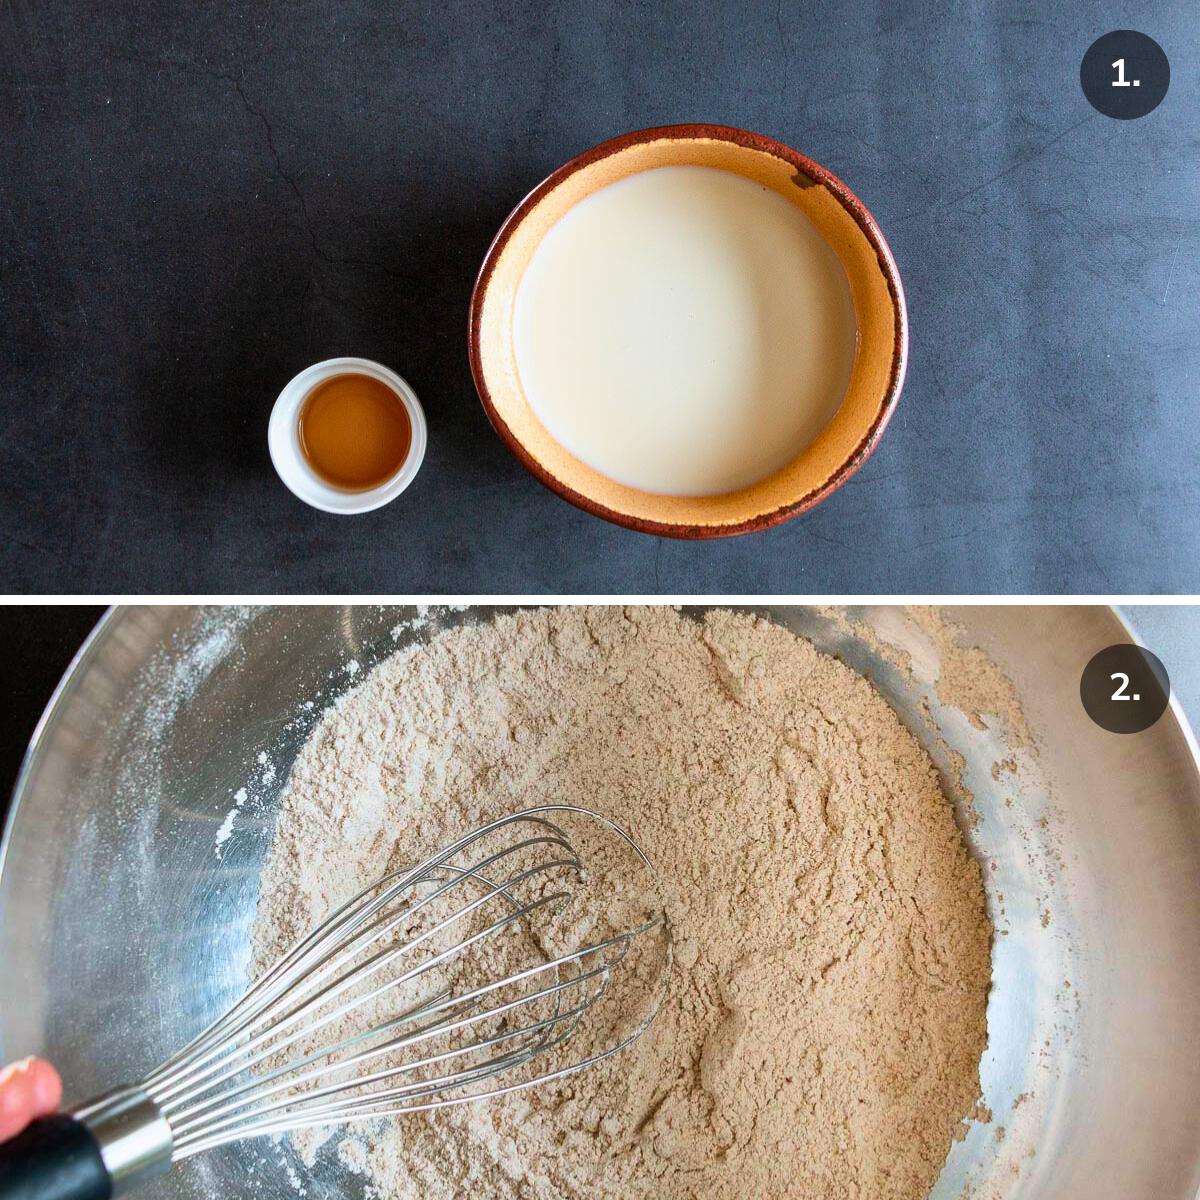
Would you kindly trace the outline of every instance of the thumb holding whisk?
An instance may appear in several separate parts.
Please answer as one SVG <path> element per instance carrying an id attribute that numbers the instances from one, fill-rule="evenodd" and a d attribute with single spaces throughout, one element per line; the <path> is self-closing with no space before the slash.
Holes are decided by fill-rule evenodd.
<path id="1" fill-rule="evenodd" d="M 270 967 L 226 1013 L 136 1085 L 122 1087 L 64 1114 L 38 1119 L 0 1149 L 0 1200 L 103 1200 L 129 1191 L 185 1158 L 233 1141 L 317 1126 L 361 1121 L 489 1099 L 564 1077 L 617 1054 L 644 1034 L 664 1002 L 671 960 L 669 929 L 652 866 L 627 833 L 605 818 L 575 805 L 533 808 L 483 825 L 417 863 L 389 873 L 344 903 Z"/>
<path id="2" fill-rule="evenodd" d="M 0 1070 L 0 1144 L 19 1132 L 34 1119 L 57 1111 L 62 1095 L 61 1079 L 53 1066 L 44 1060 L 30 1057 L 8 1065 Z"/>

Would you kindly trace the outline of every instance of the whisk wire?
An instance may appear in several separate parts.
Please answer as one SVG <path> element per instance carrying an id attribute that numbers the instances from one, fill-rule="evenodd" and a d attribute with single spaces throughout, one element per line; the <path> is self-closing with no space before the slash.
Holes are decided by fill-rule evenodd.
<path id="1" fill-rule="evenodd" d="M 392 990 L 412 981 L 453 957 L 469 946 L 536 910 L 564 897 L 566 893 L 557 893 L 533 902 L 500 919 L 484 930 L 404 973 L 322 1015 L 316 1022 L 293 1031 L 290 1035 L 278 1041 L 271 1040 L 278 1030 L 289 1026 L 328 1000 L 332 1000 L 385 965 L 409 947 L 369 960 L 372 966 L 359 977 L 357 968 L 304 1004 L 285 1015 L 274 1028 L 269 1028 L 241 1046 L 231 1048 L 231 1056 L 236 1051 L 241 1057 L 212 1078 L 163 1103 L 163 1111 L 170 1117 L 179 1105 L 274 1056 L 320 1029 Z M 372 1034 L 386 1027 L 376 1027 Z M 425 1011 L 430 1011 L 427 1005 L 421 1005 Z"/>
<path id="2" fill-rule="evenodd" d="M 459 954 L 462 950 L 534 911 L 565 898 L 567 893 L 557 893 L 539 899 L 500 919 L 487 928 L 398 976 L 322 1015 L 314 1023 L 294 1029 L 287 1037 L 277 1038 L 278 1034 L 381 971 L 398 958 L 492 898 L 491 894 L 479 898 L 404 946 L 380 952 L 280 1016 L 275 1018 L 273 1008 L 267 1009 L 261 1020 L 274 1022 L 244 1043 L 229 1047 L 226 1057 L 239 1056 L 234 1064 L 221 1069 L 224 1060 L 218 1055 L 199 1076 L 186 1077 L 192 1086 L 177 1094 L 167 1091 L 162 1092 L 162 1106 L 168 1114 L 178 1104 L 283 1050 L 348 1013 L 417 978 Z M 533 868 L 527 874 L 534 874 L 539 869 Z"/>
<path id="3" fill-rule="evenodd" d="M 307 1094 L 289 1116 L 289 1127 L 323 1123 L 334 1116 L 340 1122 L 441 1106 L 411 1103 L 417 1099 L 495 1075 L 528 1058 L 526 1049 L 510 1052 L 461 1071 L 384 1090 L 333 1105 L 309 1104 L 331 1096 L 357 1089 L 544 1030 L 549 1031 L 566 1022 L 569 1026 L 552 1039 L 543 1039 L 549 1046 L 565 1042 L 597 997 L 590 994 L 572 1009 L 419 1060 L 320 1088 Z M 436 1034 L 459 1029 L 550 996 L 594 978 L 602 978 L 601 992 L 607 987 L 611 972 L 622 960 L 632 939 L 657 924 L 649 921 L 642 926 L 524 973 L 530 976 L 565 965 L 611 947 L 620 947 L 617 957 L 579 975 L 491 1009 L 487 1013 L 448 1024 L 438 1023 L 413 1035 L 373 1049 L 358 1058 L 338 1063 L 339 1069 L 418 1042 Z M 226 1106 L 209 1117 L 224 1117 L 204 1127 L 204 1146 L 216 1145 L 222 1130 L 233 1130 L 236 1137 L 251 1136 L 254 1131 L 268 1132 L 262 1120 L 293 1105 L 290 1097 L 269 1105 L 256 1106 L 245 1112 L 252 1102 Z M 194 1152 L 188 1123 L 179 1124 L 179 1152 Z M 462 997 L 470 1001 L 500 985 L 492 984 Z M 274 1094 L 304 1081 L 297 1079 L 269 1090 Z M 403 1105 L 389 1102 L 405 1096 Z M 479 1096 L 471 1095 L 461 1097 L 462 1102 Z M 265 1091 L 254 1100 L 267 1098 Z"/>
<path id="4" fill-rule="evenodd" d="M 277 1020 L 278 1003 L 300 981 L 308 992 L 373 940 L 379 940 L 468 877 L 482 878 L 481 872 L 517 850 L 546 841 L 571 847 L 560 839 L 526 839 L 523 843 L 507 847 L 467 870 L 458 869 L 453 877 L 435 891 L 392 918 L 385 919 L 374 939 L 360 942 L 371 930 L 363 931 L 319 967 L 309 969 L 309 957 L 323 950 L 327 942 L 338 945 L 338 931 L 349 921 L 353 930 L 428 873 L 428 864 L 421 864 L 367 905 L 361 915 L 349 908 L 380 887 L 379 882 L 364 890 L 304 940 L 313 944 L 304 954 L 289 953 L 201 1036 L 193 1041 L 190 1055 L 176 1055 L 170 1066 L 180 1065 L 183 1078 L 194 1078 L 197 1071 L 226 1050 L 237 1037 L 258 1022 Z M 148 1076 L 143 1087 L 161 1102 L 174 1094 L 180 1085 L 180 1071 L 169 1076 L 165 1067 Z M 494 893 L 514 886 L 523 879 L 515 878 L 500 886 L 490 885 L 491 890 L 474 903 L 472 909 L 487 901 Z M 570 859 L 530 869 L 535 873 L 550 871 L 555 866 L 580 867 L 573 853 Z M 437 926 L 409 944 L 416 945 L 437 933 Z"/>
<path id="5" fill-rule="evenodd" d="M 327 945 L 337 943 L 344 935 L 344 926 L 355 929 L 424 876 L 444 865 L 458 853 L 515 818 L 501 818 L 466 835 L 415 866 L 397 869 L 369 885 L 341 905 L 261 976 L 236 1003 L 193 1039 L 148 1075 L 143 1085 L 149 1090 L 163 1081 L 178 1066 L 202 1061 L 201 1053 L 206 1046 L 218 1044 L 234 1036 L 262 1011 L 262 1007 L 291 986 L 295 976 L 305 972 L 311 959 L 323 957 Z M 535 844 L 555 844 L 567 851 L 576 867 L 580 865 L 570 843 L 559 827 L 541 817 L 529 816 L 528 821 L 552 831 L 550 836 L 542 835 L 505 847 L 464 873 L 486 869 L 491 863 Z M 363 905 L 365 899 L 390 883 L 374 900 Z"/>
<path id="6" fill-rule="evenodd" d="M 175 1161 L 236 1139 L 439 1108 L 506 1094 L 568 1075 L 614 1055 L 642 1034 L 663 999 L 626 1036 L 558 1066 L 554 1059 L 605 995 L 636 939 L 667 926 L 661 911 L 628 929 L 458 990 L 451 982 L 389 1014 L 377 1008 L 444 968 L 454 973 L 469 951 L 527 925 L 541 913 L 557 910 L 572 901 L 573 889 L 554 880 L 582 881 L 585 869 L 568 836 L 547 814 L 576 813 L 595 818 L 621 835 L 649 870 L 643 854 L 621 829 L 585 809 L 565 805 L 544 807 L 492 821 L 413 866 L 392 871 L 341 905 L 262 975 L 239 1001 L 146 1078 L 142 1086 L 171 1125 Z M 318 1034 L 369 1012 L 366 1026 L 312 1048 Z M 476 861 L 462 862 L 462 855 L 484 839 L 511 828 L 518 833 L 496 850 L 484 845 Z M 477 896 L 457 894 L 472 885 L 481 889 Z M 496 915 L 488 909 L 497 902 L 508 907 Z M 517 1074 L 531 1062 L 539 1070 Z"/>

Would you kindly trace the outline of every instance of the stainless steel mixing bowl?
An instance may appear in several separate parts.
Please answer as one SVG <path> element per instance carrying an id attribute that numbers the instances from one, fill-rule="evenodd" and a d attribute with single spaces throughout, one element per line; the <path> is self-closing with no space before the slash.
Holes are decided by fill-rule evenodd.
<path id="1" fill-rule="evenodd" d="M 960 815 L 974 850 L 983 860 L 997 936 L 983 1084 L 993 1121 L 973 1124 L 952 1151 L 933 1195 L 940 1200 L 969 1195 L 1070 1200 L 1195 1200 L 1200 1175 L 1200 786 L 1191 734 L 1174 708 L 1145 734 L 1105 734 L 1087 719 L 1077 699 L 1079 674 L 1093 652 L 1128 635 L 1107 608 L 964 607 L 949 613 L 1014 679 L 1039 745 L 1038 755 L 1017 754 L 1018 773 L 997 767 L 1011 752 L 1003 727 L 978 728 L 967 716 L 940 703 L 930 686 L 939 666 L 936 648 L 895 609 L 869 609 L 852 614 L 913 651 L 914 675 L 899 671 L 877 641 L 821 610 L 760 608 L 869 676 L 927 745 L 952 785 L 957 755 L 974 803 L 962 802 Z M 38 731 L 19 784 L 0 864 L 0 1059 L 40 1051 L 58 1062 L 76 1098 L 140 1076 L 233 999 L 246 984 L 247 938 L 277 800 L 293 757 L 325 705 L 393 649 L 450 624 L 489 618 L 486 612 L 441 612 L 428 621 L 412 609 L 293 607 L 242 610 L 147 607 L 111 612 L 72 666 Z M 157 1195 L 221 1197 L 253 1189 L 262 1200 L 295 1196 L 290 1147 L 255 1143 L 203 1156 L 157 1184 Z M 362 1183 L 341 1170 L 331 1144 L 302 1186 L 311 1197 L 361 1195 Z"/>

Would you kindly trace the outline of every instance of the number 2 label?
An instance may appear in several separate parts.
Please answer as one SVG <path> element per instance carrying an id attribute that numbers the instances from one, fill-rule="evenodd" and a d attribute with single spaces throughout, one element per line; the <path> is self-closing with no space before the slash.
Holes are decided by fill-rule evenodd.
<path id="1" fill-rule="evenodd" d="M 1120 681 L 1116 689 L 1111 696 L 1110 699 L 1114 701 L 1119 701 L 1140 700 L 1140 694 L 1135 694 L 1131 695 L 1127 694 L 1125 689 L 1129 686 L 1130 679 L 1127 674 L 1120 672 L 1110 674 L 1110 680 L 1116 681 Z"/>

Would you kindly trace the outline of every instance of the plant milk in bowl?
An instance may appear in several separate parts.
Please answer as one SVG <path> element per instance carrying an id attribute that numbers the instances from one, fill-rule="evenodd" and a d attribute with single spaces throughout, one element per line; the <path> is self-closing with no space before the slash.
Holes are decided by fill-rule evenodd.
<path id="1" fill-rule="evenodd" d="M 898 271 L 878 227 L 858 198 L 827 169 L 772 138 L 720 125 L 680 125 L 625 134 L 587 150 L 538 184 L 505 221 L 484 260 L 470 303 L 469 348 L 473 378 L 490 423 L 517 459 L 550 490 L 594 515 L 643 532 L 689 539 L 752 533 L 788 519 L 820 502 L 860 467 L 882 436 L 902 388 L 907 356 L 907 319 Z"/>
<path id="2" fill-rule="evenodd" d="M 846 274 L 833 250 L 802 211 L 765 186 L 730 172 L 703 166 L 671 165 L 640 172 L 600 188 L 571 209 L 547 232 L 528 264 L 517 291 L 512 331 L 518 372 L 530 405 L 552 435 L 579 458 L 615 481 L 650 492 L 694 496 L 731 492 L 756 483 L 794 459 L 828 423 L 846 394 L 855 352 L 855 313 Z"/>

